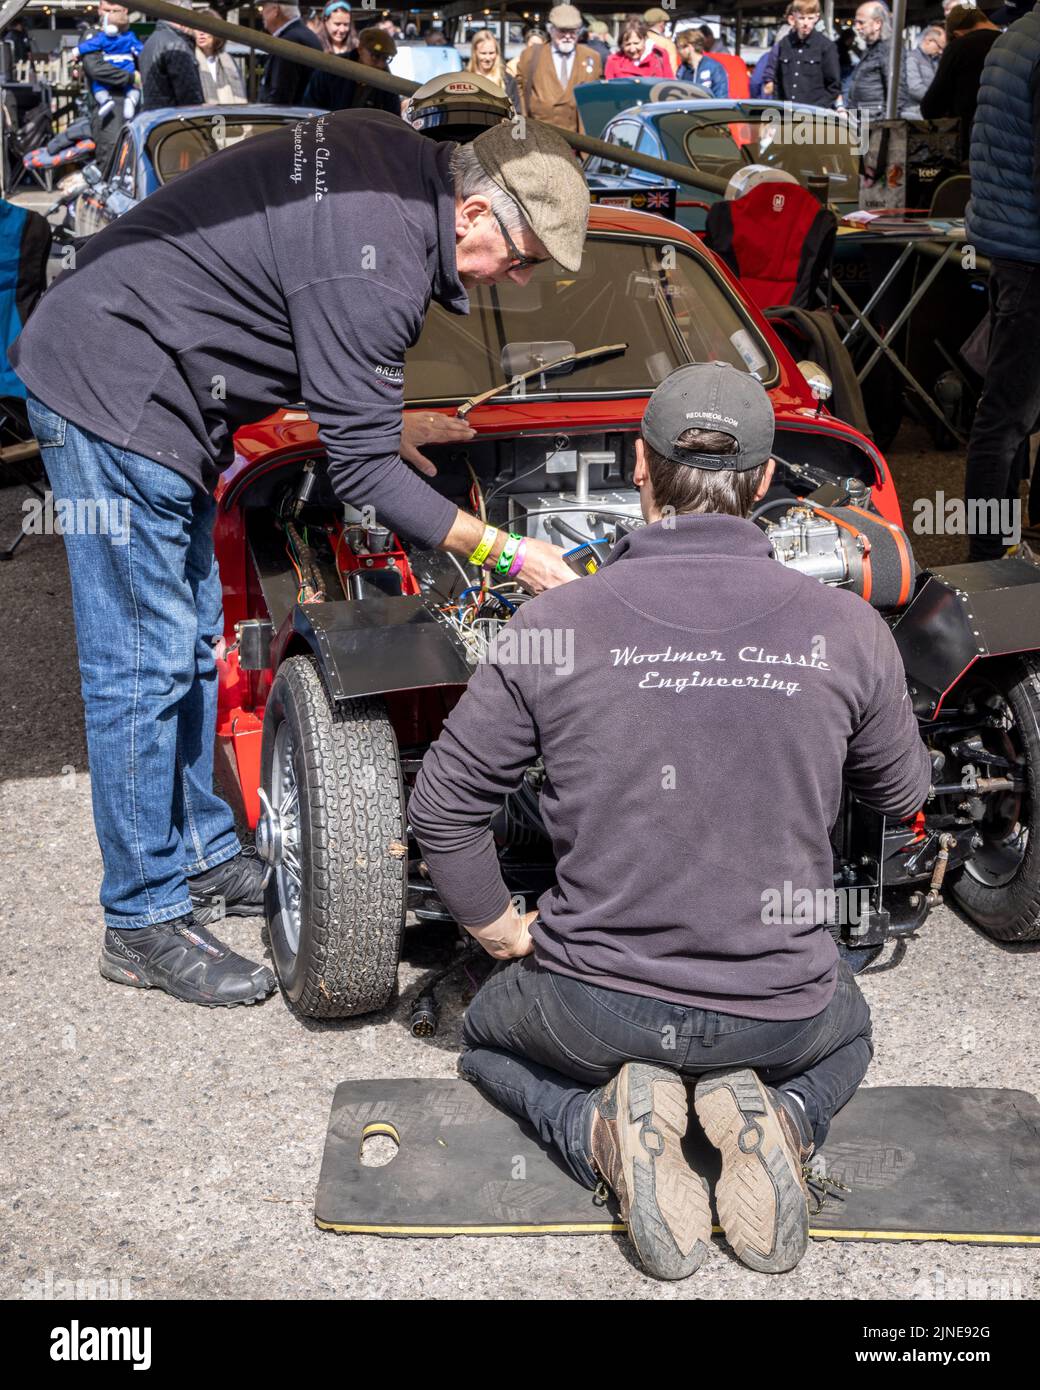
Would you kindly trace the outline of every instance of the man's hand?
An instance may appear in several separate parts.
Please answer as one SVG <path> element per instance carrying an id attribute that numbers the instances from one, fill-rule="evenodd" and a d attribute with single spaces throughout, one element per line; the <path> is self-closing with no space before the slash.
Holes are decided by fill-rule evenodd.
<path id="1" fill-rule="evenodd" d="M 515 904 L 512 900 L 504 913 L 493 922 L 482 928 L 465 928 L 493 958 L 500 960 L 519 958 L 532 953 L 534 948 L 528 929 L 538 915 L 537 909 L 522 914 L 517 911 Z"/>
<path id="2" fill-rule="evenodd" d="M 529 539 L 526 543 L 524 563 L 518 577 L 523 586 L 534 594 L 572 580 L 578 577 L 562 559 L 562 552 L 559 548 L 541 540 Z"/>
<path id="3" fill-rule="evenodd" d="M 424 445 L 467 442 L 477 434 L 464 420 L 439 414 L 426 412 L 417 414 L 405 414 L 402 421 L 402 432 L 399 451 L 402 458 L 426 476 L 437 476 L 437 467 L 420 450 Z"/>

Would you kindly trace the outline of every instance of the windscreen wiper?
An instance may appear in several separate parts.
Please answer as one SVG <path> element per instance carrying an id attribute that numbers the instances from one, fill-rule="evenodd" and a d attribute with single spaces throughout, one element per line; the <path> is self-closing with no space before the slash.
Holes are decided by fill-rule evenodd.
<path id="1" fill-rule="evenodd" d="M 628 343 L 608 344 L 565 355 L 551 362 L 544 363 L 514 377 L 476 396 L 469 398 L 457 408 L 457 417 L 464 419 L 474 407 L 485 402 L 507 390 L 514 389 L 529 379 L 548 373 L 564 365 L 587 361 L 600 357 L 621 354 L 627 351 Z"/>

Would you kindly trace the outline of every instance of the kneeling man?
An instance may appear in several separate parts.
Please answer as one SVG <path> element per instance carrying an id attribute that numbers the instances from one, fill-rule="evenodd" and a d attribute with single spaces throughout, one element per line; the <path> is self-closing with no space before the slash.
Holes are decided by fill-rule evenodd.
<path id="1" fill-rule="evenodd" d="M 423 765 L 408 811 L 435 886 L 451 913 L 503 964 L 489 978 L 466 1013 L 461 1071 L 556 1146 L 578 1182 L 612 1187 L 643 1264 L 660 1278 L 684 1278 L 706 1258 L 711 1231 L 707 1184 L 684 1160 L 680 1144 L 687 1127 L 686 1077 L 695 1082 L 696 1117 L 723 1159 L 716 1204 L 728 1241 L 743 1263 L 766 1273 L 791 1269 L 807 1248 L 808 1218 L 803 1166 L 864 1077 L 872 1052 L 869 1009 L 826 927 L 826 910 L 776 921 L 775 902 L 827 901 L 834 884 L 830 832 L 845 781 L 867 805 L 897 820 L 918 810 L 928 793 L 931 766 L 913 716 L 899 652 L 881 616 L 863 600 L 776 563 L 765 534 L 746 518 L 772 479 L 773 412 L 759 381 L 727 364 L 682 367 L 656 389 L 645 412 L 634 477 L 647 525 L 622 540 L 597 575 L 526 601 L 507 627 L 536 630 L 526 642 L 513 638 L 478 669 Z M 529 914 L 514 907 L 500 872 L 488 819 L 540 754 L 547 772 L 540 807 L 557 859 L 557 884 Z M 532 664 L 533 653 L 564 652 L 566 663 Z"/>

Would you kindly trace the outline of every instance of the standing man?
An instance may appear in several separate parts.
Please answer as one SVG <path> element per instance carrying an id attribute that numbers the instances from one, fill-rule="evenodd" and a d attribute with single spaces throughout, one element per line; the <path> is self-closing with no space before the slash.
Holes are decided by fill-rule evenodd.
<path id="1" fill-rule="evenodd" d="M 989 286 L 990 338 L 984 387 L 975 415 L 967 453 L 965 493 L 970 508 L 972 500 L 993 500 L 989 512 L 994 521 L 988 531 L 971 537 L 969 560 L 999 559 L 1008 541 L 996 521 L 1003 499 L 1017 500 L 1021 480 L 1028 475 L 1029 437 L 1040 421 L 1040 104 L 1040 4 L 995 40 L 985 61 L 971 140 L 970 165 L 972 195 L 966 212 L 966 241 L 991 259 Z M 1040 481 L 1035 473 L 1028 506 L 1030 525 L 1040 524 Z"/>
<path id="2" fill-rule="evenodd" d="M 260 102 L 278 105 L 300 105 L 313 69 L 272 54 L 268 56 L 259 88 L 258 98 Z M 266 3 L 261 6 L 261 18 L 265 30 L 272 36 L 310 48 L 318 52 L 322 51 L 321 40 L 301 21 L 299 7 L 275 3 Z"/>
<path id="3" fill-rule="evenodd" d="M 775 72 L 775 97 L 780 100 L 833 109 L 842 107 L 840 67 L 836 44 L 817 27 L 820 17 L 819 0 L 794 0 L 791 7 L 792 31 L 780 42 Z"/>
<path id="4" fill-rule="evenodd" d="M 954 116 L 960 121 L 961 143 L 961 157 L 967 160 L 983 69 L 992 48 L 1001 35 L 1000 29 L 976 6 L 962 4 L 951 9 L 946 20 L 946 44 L 932 83 L 920 102 L 921 115 L 926 119 L 932 120 Z"/>
<path id="5" fill-rule="evenodd" d="M 854 25 L 857 36 L 864 48 L 864 53 L 854 71 L 849 90 L 848 107 L 869 117 L 884 118 L 886 111 L 892 27 L 891 11 L 881 0 L 869 0 L 859 6 L 855 14 Z"/>
<path id="6" fill-rule="evenodd" d="M 790 1269 L 807 1248 L 808 1220 L 802 1165 L 862 1081 L 872 1054 L 869 1010 L 826 925 L 835 912 L 830 838 L 845 783 L 874 810 L 897 819 L 916 813 L 930 789 L 931 765 L 914 718 L 899 650 L 880 614 L 861 599 L 777 564 L 765 534 L 746 517 L 771 484 L 774 417 L 769 395 L 753 376 L 725 363 L 680 367 L 654 391 L 644 416 L 633 475 L 646 525 L 623 539 L 596 575 L 524 604 L 504 630 L 501 649 L 477 670 L 424 761 L 408 810 L 432 880 L 448 911 L 503 965 L 490 976 L 466 1011 L 461 1070 L 503 1106 L 531 1122 L 585 1187 L 611 1186 L 645 1268 L 660 1278 L 679 1279 L 699 1268 L 710 1246 L 711 1222 L 705 1179 L 686 1164 L 680 1147 L 687 1125 L 685 1078 L 696 1081 L 696 1115 L 723 1158 L 716 1205 L 729 1243 L 745 1264 L 767 1274 Z M 488 822 L 540 753 L 546 774 L 541 813 L 556 856 L 556 883 L 529 913 L 518 912 L 503 881 Z M 519 664 L 505 648 L 519 633 L 527 650 L 546 649 L 538 634 L 569 634 L 567 664 Z M 806 888 L 815 910 L 782 914 L 766 908 L 786 888 Z"/>
<path id="7" fill-rule="evenodd" d="M 906 54 L 905 79 L 906 104 L 901 108 L 900 115 L 907 119 L 918 119 L 922 118 L 921 103 L 934 81 L 946 43 L 946 35 L 943 25 L 931 24 L 923 31 L 916 46 Z"/>
<path id="8" fill-rule="evenodd" d="M 580 13 L 573 5 L 561 4 L 550 10 L 548 23 L 549 43 L 529 46 L 520 57 L 517 68 L 517 78 L 524 114 L 558 127 L 577 132 L 582 128 L 573 92 L 576 85 L 599 80 L 602 76 L 602 63 L 597 51 L 577 42 L 584 22 Z"/>
<path id="9" fill-rule="evenodd" d="M 114 61 L 100 49 L 88 48 L 80 57 L 85 79 L 95 101 L 90 129 L 95 143 L 95 161 L 104 172 L 107 168 L 124 123 L 123 102 L 134 89 L 137 77 L 137 66 L 133 63 Z M 129 13 L 125 6 L 112 0 L 98 0 L 98 23 L 101 30 L 114 37 L 129 32 Z M 114 99 L 105 111 L 95 96 L 99 88 L 106 88 Z"/>
<path id="10" fill-rule="evenodd" d="M 585 41 L 586 45 L 591 48 L 600 56 L 601 62 L 605 65 L 612 52 L 611 39 L 611 31 L 605 22 L 599 19 L 593 19 L 588 26 Z"/>
<path id="11" fill-rule="evenodd" d="M 195 53 L 194 31 L 185 25 L 159 21 L 144 45 L 139 64 L 143 87 L 141 109 L 145 111 L 174 106 L 201 105 L 203 100 L 201 77 Z"/>
<path id="12" fill-rule="evenodd" d="M 486 131 L 468 146 L 433 142 L 386 113 L 357 111 L 321 116 L 220 151 L 156 192 L 90 240 L 77 265 L 50 289 L 9 355 L 30 393 L 27 407 L 53 491 L 123 518 L 120 535 L 66 533 L 86 718 L 95 825 L 104 858 L 102 974 L 123 984 L 161 988 L 188 1002 L 215 1005 L 255 1002 L 274 989 L 273 974 L 231 953 L 203 926 L 221 911 L 249 916 L 261 911 L 260 861 L 241 852 L 230 809 L 212 790 L 217 691 L 214 648 L 222 639 L 221 587 L 212 541 L 215 483 L 233 457 L 233 430 L 302 398 L 319 428 L 332 488 L 341 500 L 373 507 L 383 523 L 415 541 L 492 565 L 511 541 L 456 506 L 406 466 L 422 437 L 401 444 L 404 354 L 419 336 L 431 297 L 455 314 L 468 312 L 467 286 L 528 281 L 533 266 L 552 257 L 571 272 L 579 268 L 590 199 L 579 167 L 562 138 L 532 122 L 521 140 L 509 124 Z M 556 549 L 528 540 L 519 578 L 535 592 L 572 577 Z M 472 432 L 457 422 L 438 438 L 469 438 Z"/>
<path id="13" fill-rule="evenodd" d="M 673 74 L 677 73 L 681 61 L 676 43 L 666 34 L 670 18 L 666 10 L 659 7 L 653 7 L 644 12 L 643 19 L 649 29 L 651 41 L 667 56 Z M 628 16 L 626 21 L 632 17 Z"/>

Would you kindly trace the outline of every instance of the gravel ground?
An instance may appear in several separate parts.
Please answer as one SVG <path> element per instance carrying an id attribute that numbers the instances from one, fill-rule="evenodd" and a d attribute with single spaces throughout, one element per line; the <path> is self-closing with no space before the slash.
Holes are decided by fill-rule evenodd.
<path id="1" fill-rule="evenodd" d="M 406 1001 L 437 955 L 426 937 L 410 932 L 395 1007 L 367 1019 L 327 1025 L 295 1017 L 277 996 L 259 1008 L 211 1012 L 108 984 L 98 976 L 100 859 L 93 831 L 66 568 L 60 537 L 26 540 L 14 563 L 0 565 L 0 602 L 6 621 L 0 701 L 0 854 L 5 888 L 0 908 L 8 959 L 0 975 L 0 1027 L 5 1035 L 4 1160 L 0 1176 L 0 1297 L 37 1298 L 67 1281 L 136 1298 L 586 1298 L 728 1299 L 1035 1298 L 1040 1291 L 1037 1252 L 995 1247 L 815 1242 L 796 1272 L 772 1280 L 743 1268 L 719 1242 L 705 1270 L 681 1285 L 658 1285 L 640 1273 L 628 1242 L 618 1237 L 398 1240 L 320 1233 L 312 1223 L 312 1207 L 332 1093 L 346 1077 L 453 1076 L 464 1000 L 460 987 L 445 992 L 440 1035 L 426 1043 L 408 1033 Z M 1039 1056 L 1035 1001 L 1040 960 L 1034 948 L 1001 948 L 946 909 L 936 912 L 897 968 L 862 979 L 874 1014 L 877 1051 L 867 1083 L 1003 1086 L 1036 1093 Z M 902 494 L 909 498 L 960 487 L 960 460 L 924 452 L 924 432 L 908 429 L 890 457 Z M 260 954 L 260 922 L 234 920 L 224 934 L 244 954 Z M 23 493 L 0 491 L 0 538 L 17 527 Z M 938 560 L 935 544 L 918 547 Z M 942 558 L 960 558 L 960 543 Z"/>

